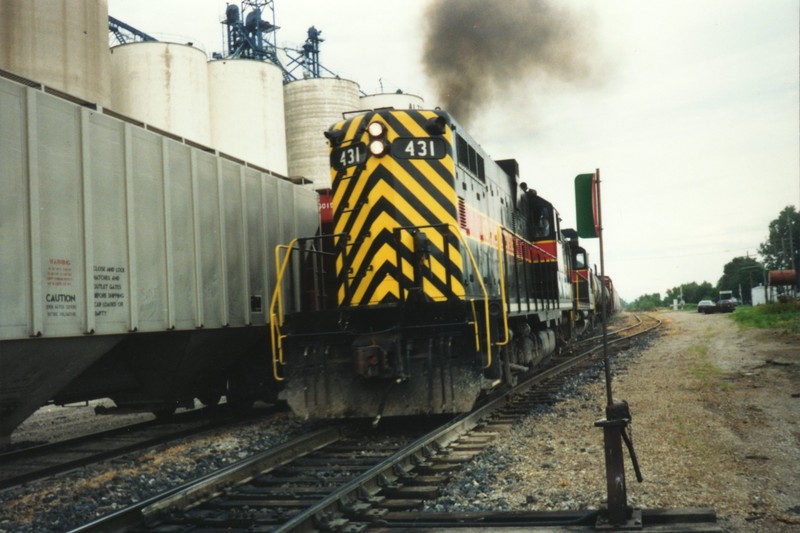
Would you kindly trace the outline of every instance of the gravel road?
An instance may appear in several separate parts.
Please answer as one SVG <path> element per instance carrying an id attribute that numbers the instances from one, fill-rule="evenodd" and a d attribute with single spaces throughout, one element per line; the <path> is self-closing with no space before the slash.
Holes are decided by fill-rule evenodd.
<path id="1" fill-rule="evenodd" d="M 656 315 L 664 320 L 661 335 L 645 349 L 632 351 L 614 363 L 614 398 L 630 402 L 634 443 L 645 481 L 637 484 L 629 461 L 626 465 L 629 504 L 642 508 L 714 507 L 725 530 L 748 532 L 800 531 L 800 338 L 782 338 L 754 330 L 740 330 L 728 315 L 701 315 L 685 312 L 666 312 Z M 601 430 L 592 425 L 604 416 L 605 386 L 601 379 L 586 384 L 551 411 L 532 416 L 478 458 L 449 487 L 438 501 L 429 503 L 429 508 L 455 510 L 503 509 L 518 510 L 595 509 L 604 503 L 606 493 Z"/>

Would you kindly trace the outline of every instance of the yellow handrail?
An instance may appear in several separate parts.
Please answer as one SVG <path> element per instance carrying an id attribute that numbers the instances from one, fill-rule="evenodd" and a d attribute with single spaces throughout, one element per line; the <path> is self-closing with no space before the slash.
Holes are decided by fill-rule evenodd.
<path id="1" fill-rule="evenodd" d="M 282 281 L 291 255 L 290 250 L 294 248 L 298 239 L 293 239 L 289 245 L 280 245 L 275 247 L 276 272 L 277 271 L 275 290 L 272 296 L 270 307 L 270 337 L 272 350 L 273 368 L 273 375 L 278 382 L 285 379 L 278 374 L 278 366 L 284 364 L 282 345 L 283 337 L 280 332 L 284 316 L 282 288 Z M 484 308 L 487 354 L 487 362 L 484 368 L 489 368 L 492 363 L 492 347 L 508 344 L 509 339 L 506 307 L 503 308 L 505 339 L 502 343 L 492 344 L 491 335 L 488 292 L 483 281 L 477 262 L 463 236 L 454 224 L 447 224 L 448 228 L 456 235 L 466 251 L 474 270 L 484 296 Z M 503 276 L 502 257 L 500 261 L 501 289 L 502 300 L 505 305 L 505 286 Z M 479 332 L 476 319 L 475 324 L 476 348 L 480 347 Z M 281 262 L 280 254 L 283 249 L 287 251 Z M 474 316 L 474 300 L 471 302 Z M 500 253 L 500 248 L 498 244 L 498 253 Z"/>
<path id="2" fill-rule="evenodd" d="M 470 303 L 473 320 L 469 324 L 473 325 L 476 347 L 476 351 L 480 351 L 480 345 L 479 330 L 476 311 L 474 303 L 474 300 L 471 300 Z"/>
<path id="3" fill-rule="evenodd" d="M 502 228 L 501 226 L 498 232 L 499 237 L 497 247 L 498 251 L 499 269 L 501 296 L 501 304 L 503 312 L 503 320 L 505 339 L 503 342 L 499 342 L 494 345 L 501 346 L 507 345 L 510 339 L 508 325 L 508 318 L 506 300 L 505 285 L 503 251 L 501 244 L 503 240 L 502 233 Z"/>
<path id="4" fill-rule="evenodd" d="M 484 368 L 490 368 L 492 361 L 492 357 L 491 353 L 492 347 L 490 326 L 489 303 L 488 292 L 484 284 L 476 261 L 463 236 L 455 225 L 448 223 L 447 227 L 458 237 L 469 257 L 484 295 L 484 308 L 485 316 L 487 355 L 487 363 Z M 478 338 L 477 327 L 476 329 L 476 339 Z"/>
<path id="5" fill-rule="evenodd" d="M 574 307 L 579 309 L 580 305 L 579 283 L 579 282 L 576 275 L 574 283 L 573 284 L 574 302 Z"/>
<path id="6" fill-rule="evenodd" d="M 276 279 L 275 290 L 272 296 L 270 307 L 270 337 L 272 350 L 273 372 L 276 381 L 282 381 L 285 379 L 278 374 L 278 365 L 284 365 L 282 346 L 282 336 L 280 332 L 280 327 L 282 326 L 284 314 L 283 309 L 282 284 L 283 277 L 291 255 L 290 251 L 293 249 L 297 241 L 296 238 L 291 241 L 289 245 L 279 245 L 275 247 Z M 287 250 L 282 263 L 280 259 L 280 252 L 285 249 Z"/>

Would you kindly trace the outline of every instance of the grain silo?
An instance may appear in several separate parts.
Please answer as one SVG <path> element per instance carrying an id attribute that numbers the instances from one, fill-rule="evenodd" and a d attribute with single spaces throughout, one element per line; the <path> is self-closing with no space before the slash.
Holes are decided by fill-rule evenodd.
<path id="1" fill-rule="evenodd" d="M 290 82 L 284 86 L 286 117 L 287 154 L 289 176 L 301 176 L 313 181 L 315 189 L 330 187 L 330 169 L 327 142 L 323 134 L 332 124 L 342 119 L 342 113 L 356 110 L 360 108 L 358 85 L 352 81 L 336 78 L 312 78 Z"/>
<path id="2" fill-rule="evenodd" d="M 108 46 L 108 8 L 106 0 L 71 1 L 67 0 L 1 0 L 0 5 L 0 67 L 21 76 L 44 84 L 78 98 L 105 106 L 110 104 L 110 58 Z"/>
<path id="3" fill-rule="evenodd" d="M 405 93 L 399 91 L 394 93 L 379 93 L 360 97 L 360 108 L 365 109 L 392 108 L 400 110 L 403 109 L 423 109 L 425 100 L 421 97 L 413 94 Z"/>
<path id="4" fill-rule="evenodd" d="M 212 145 L 216 149 L 279 174 L 287 175 L 287 166 L 283 90 L 283 75 L 280 67 L 268 62 L 245 59 L 227 59 L 208 62 L 210 111 L 212 130 Z"/>
<path id="5" fill-rule="evenodd" d="M 111 49 L 113 99 L 112 108 L 117 112 L 192 141 L 206 145 L 211 141 L 210 134 L 207 59 L 203 51 L 188 45 L 166 42 L 146 41 L 120 45 Z"/>

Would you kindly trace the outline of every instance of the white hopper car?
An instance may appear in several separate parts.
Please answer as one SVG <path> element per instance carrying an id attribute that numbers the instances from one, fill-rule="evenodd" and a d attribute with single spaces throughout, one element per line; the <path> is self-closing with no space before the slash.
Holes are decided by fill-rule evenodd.
<path id="1" fill-rule="evenodd" d="M 0 380 L 0 439 L 5 438 L 32 413 L 46 402 L 66 403 L 110 396 L 120 408 L 167 412 L 196 398 L 209 403 L 227 393 L 230 400 L 250 401 L 275 394 L 273 383 L 261 383 L 270 375 L 267 313 L 274 281 L 274 247 L 297 236 L 316 232 L 319 223 L 318 194 L 281 177 L 137 123 L 112 116 L 85 102 L 76 102 L 0 70 Z"/>

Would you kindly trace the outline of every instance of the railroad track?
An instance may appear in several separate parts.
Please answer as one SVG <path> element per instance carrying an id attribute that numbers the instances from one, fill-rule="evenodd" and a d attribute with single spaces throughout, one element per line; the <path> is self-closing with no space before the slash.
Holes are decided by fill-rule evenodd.
<path id="1" fill-rule="evenodd" d="M 630 339 L 634 339 L 642 336 L 660 327 L 662 321 L 650 315 L 640 315 L 632 314 L 633 322 L 634 323 L 608 330 L 607 335 L 608 345 L 618 344 Z M 598 334 L 579 340 L 571 345 L 565 353 L 570 354 L 574 354 L 591 349 L 585 346 L 592 346 L 596 350 L 602 349 L 602 334 Z"/>
<path id="2" fill-rule="evenodd" d="M 440 490 L 462 466 L 539 405 L 553 402 L 564 381 L 592 362 L 596 347 L 575 356 L 565 358 L 504 394 L 486 402 L 471 413 L 454 418 L 435 428 L 423 427 L 433 419 L 412 422 L 384 420 L 379 433 L 366 424 L 343 424 L 322 429 L 255 456 L 194 482 L 172 490 L 73 531 L 78 533 L 127 531 L 134 533 L 202 530 L 247 531 L 362 531 L 368 529 L 388 530 L 415 527 L 451 527 L 461 519 L 484 525 L 510 523 L 547 526 L 555 524 L 581 526 L 596 520 L 597 512 L 567 513 L 497 513 L 486 523 L 486 515 L 463 513 L 457 515 L 421 512 L 424 502 L 436 498 Z M 675 521 L 676 516 L 701 524 L 697 531 L 717 531 L 713 510 L 679 514 L 662 512 L 645 516 L 650 523 Z M 639 326 L 643 335 L 661 324 L 654 320 L 650 327 Z M 610 345 L 618 345 L 634 336 L 629 333 L 625 339 L 613 340 Z"/>
<path id="3" fill-rule="evenodd" d="M 0 454 L 0 490 L 7 489 L 134 452 L 142 450 L 177 439 L 193 435 L 247 419 L 244 415 L 233 415 L 223 406 L 219 406 L 213 414 L 204 409 L 175 415 L 166 421 L 156 420 L 138 423 L 53 443 L 26 448 Z M 268 412 L 261 410 L 257 416 L 263 416 Z"/>

